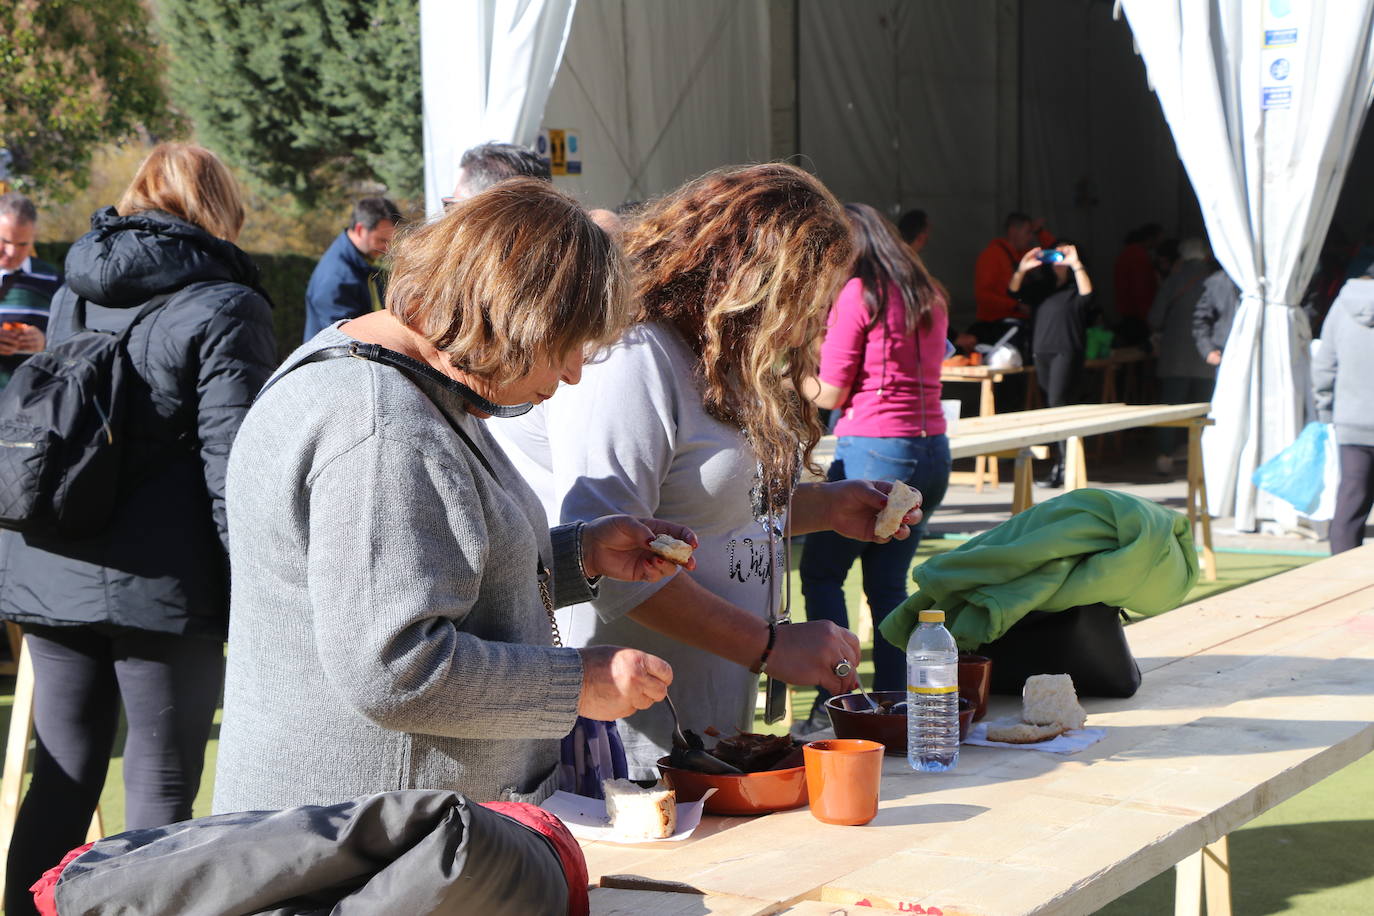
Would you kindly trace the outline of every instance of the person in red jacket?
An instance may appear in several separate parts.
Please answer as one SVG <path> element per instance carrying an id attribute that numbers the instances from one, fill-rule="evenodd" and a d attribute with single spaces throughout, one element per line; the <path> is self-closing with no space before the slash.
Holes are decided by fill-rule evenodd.
<path id="1" fill-rule="evenodd" d="M 1159 286 L 1159 275 L 1155 267 L 1154 253 L 1164 233 L 1160 224 L 1150 223 L 1131 231 L 1125 238 L 1123 247 L 1114 264 L 1114 288 L 1116 312 L 1120 321 L 1119 336 L 1122 342 L 1129 345 L 1141 345 L 1149 338 L 1148 315 Z"/>
<path id="2" fill-rule="evenodd" d="M 1004 235 L 991 240 L 976 260 L 974 283 L 977 322 L 997 322 L 1009 318 L 1027 318 L 1029 313 L 1026 307 L 1008 294 L 1008 284 L 1023 255 L 1035 245 L 1037 234 L 1041 229 L 1040 222 L 1021 212 L 1012 212 L 1007 215 L 1004 226 Z"/>

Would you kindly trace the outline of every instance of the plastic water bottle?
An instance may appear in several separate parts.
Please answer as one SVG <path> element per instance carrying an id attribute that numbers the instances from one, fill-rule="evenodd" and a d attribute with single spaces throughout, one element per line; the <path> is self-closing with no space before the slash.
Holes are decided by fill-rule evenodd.
<path id="1" fill-rule="evenodd" d="M 908 684 L 907 693 L 907 718 L 908 762 L 913 769 L 921 771 L 946 771 L 956 766 L 959 750 L 958 689 L 958 650 L 953 638 L 944 625 L 944 613 L 941 609 L 919 611 L 919 625 L 911 635 L 907 649 Z"/>

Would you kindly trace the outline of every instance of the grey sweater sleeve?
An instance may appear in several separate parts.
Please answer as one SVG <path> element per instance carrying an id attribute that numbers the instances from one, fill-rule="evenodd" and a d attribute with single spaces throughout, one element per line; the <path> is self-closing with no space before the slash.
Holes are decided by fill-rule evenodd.
<path id="1" fill-rule="evenodd" d="M 1215 285 L 1216 275 L 1205 281 L 1203 291 L 1194 306 L 1192 324 L 1194 342 L 1200 355 L 1205 359 L 1214 349 L 1218 349 L 1213 343 L 1213 329 L 1218 319 L 1218 307 L 1214 300 L 1218 292 Z"/>
<path id="2" fill-rule="evenodd" d="M 531 588 L 534 570 L 515 570 L 487 552 L 487 529 L 475 483 L 467 471 L 416 452 L 413 445 L 372 435 L 330 462 L 310 482 L 308 584 L 316 644 L 322 668 L 345 702 L 366 718 L 387 729 L 463 738 L 558 738 L 568 733 L 575 719 L 583 674 L 577 650 L 484 639 L 474 634 L 505 626 L 529 634 L 531 641 L 548 632 L 545 612 Z"/>
<path id="3" fill-rule="evenodd" d="M 580 544 L 583 522 L 578 521 L 569 524 L 556 526 L 550 532 L 553 554 L 551 571 L 553 580 L 552 599 L 554 607 L 558 608 L 591 601 L 599 595 L 599 589 L 587 580 L 581 558 L 582 553 Z"/>
<path id="4" fill-rule="evenodd" d="M 1338 367 L 1338 341 L 1341 330 L 1342 315 L 1339 309 L 1333 308 L 1328 315 L 1323 331 L 1323 335 L 1313 362 L 1312 371 L 1314 404 L 1318 422 L 1333 423 L 1335 381 Z"/>

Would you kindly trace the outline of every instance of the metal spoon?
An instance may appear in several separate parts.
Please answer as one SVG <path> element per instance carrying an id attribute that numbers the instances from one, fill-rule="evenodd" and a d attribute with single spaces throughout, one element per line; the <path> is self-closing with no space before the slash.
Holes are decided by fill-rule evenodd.
<path id="1" fill-rule="evenodd" d="M 674 746 L 686 750 L 691 750 L 692 747 L 687 740 L 685 734 L 681 728 L 679 718 L 670 695 L 665 693 L 664 700 L 673 718 L 673 742 Z"/>
<path id="2" fill-rule="evenodd" d="M 688 741 L 681 727 L 677 712 L 670 696 L 665 693 L 665 701 L 674 721 L 673 743 L 675 750 L 670 756 L 670 762 L 683 768 L 711 775 L 742 775 L 743 771 L 703 749 L 693 747 Z"/>
<path id="3" fill-rule="evenodd" d="M 858 691 L 870 706 L 872 711 L 876 713 L 882 713 L 882 708 L 864 689 L 861 679 L 856 676 L 856 684 Z"/>

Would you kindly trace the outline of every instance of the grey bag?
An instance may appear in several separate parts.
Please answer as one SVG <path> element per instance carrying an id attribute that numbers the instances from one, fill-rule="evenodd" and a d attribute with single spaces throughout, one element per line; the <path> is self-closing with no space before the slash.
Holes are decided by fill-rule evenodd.
<path id="1" fill-rule="evenodd" d="M 568 881 L 553 846 L 542 835 L 455 792 L 415 790 L 380 794 L 336 805 L 217 815 L 158 828 L 135 830 L 101 840 L 64 868 L 54 891 L 59 916 L 92 916 L 115 913 L 131 916 L 240 916 L 251 913 L 275 916 L 374 916 L 378 914 L 520 914 L 569 912 Z"/>

